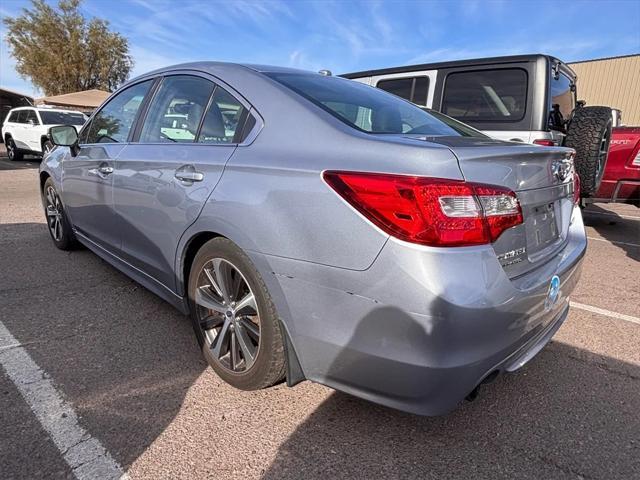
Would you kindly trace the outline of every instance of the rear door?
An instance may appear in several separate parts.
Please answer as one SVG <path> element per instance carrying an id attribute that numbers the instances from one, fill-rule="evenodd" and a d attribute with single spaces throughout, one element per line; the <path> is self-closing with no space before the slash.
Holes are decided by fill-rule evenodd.
<path id="1" fill-rule="evenodd" d="M 220 178 L 225 165 L 237 146 L 238 136 L 247 117 L 248 108 L 224 88 L 213 83 L 209 78 L 191 73 L 167 75 L 158 88 L 136 135 L 138 139 L 126 147 L 117 159 L 114 180 L 114 199 L 118 220 L 117 231 L 122 235 L 122 255 L 126 261 L 148 274 L 167 287 L 175 289 L 174 261 L 178 242 L 184 232 L 197 218 L 205 202 Z"/>
<path id="2" fill-rule="evenodd" d="M 27 110 L 25 109 L 14 112 L 15 118 L 12 114 L 11 130 L 11 134 L 14 142 L 17 148 L 21 150 L 29 150 L 30 147 L 27 141 L 26 128 L 26 124 Z"/>
<path id="3" fill-rule="evenodd" d="M 33 109 L 27 109 L 25 112 L 25 122 L 23 126 L 24 129 L 23 138 L 30 150 L 38 152 L 41 150 L 41 146 L 40 142 L 42 133 L 40 126 L 40 122 L 36 113 Z"/>
<path id="4" fill-rule="evenodd" d="M 137 114 L 152 85 L 153 80 L 147 80 L 127 88 L 116 95 L 99 111 L 93 116 L 89 124 L 85 125 L 80 135 L 80 150 L 77 155 L 66 157 L 62 165 L 63 170 L 62 191 L 65 208 L 70 216 L 73 224 L 79 233 L 112 253 L 118 253 L 120 246 L 120 235 L 116 227 L 116 219 L 113 202 L 113 174 L 115 166 L 115 160 L 125 147 L 130 137 Z"/>

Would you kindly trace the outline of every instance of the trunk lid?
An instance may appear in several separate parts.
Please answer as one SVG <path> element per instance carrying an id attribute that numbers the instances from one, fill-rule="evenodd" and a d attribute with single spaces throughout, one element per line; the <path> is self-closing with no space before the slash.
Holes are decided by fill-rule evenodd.
<path id="1" fill-rule="evenodd" d="M 506 231 L 492 244 L 497 256 L 508 275 L 512 277 L 524 274 L 550 258 L 562 248 L 566 241 L 573 209 L 573 164 L 571 160 L 572 149 L 554 148 L 507 142 L 486 138 L 452 137 L 427 137 L 423 140 L 448 146 L 458 159 L 461 171 L 467 181 L 507 187 L 516 193 L 522 209 L 524 223 Z"/>

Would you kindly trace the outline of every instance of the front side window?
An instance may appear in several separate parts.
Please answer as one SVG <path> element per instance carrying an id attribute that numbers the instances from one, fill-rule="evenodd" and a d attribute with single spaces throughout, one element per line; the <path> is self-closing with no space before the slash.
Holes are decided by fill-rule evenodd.
<path id="1" fill-rule="evenodd" d="M 376 86 L 381 89 L 410 101 L 418 105 L 423 106 L 427 106 L 427 101 L 429 82 L 429 78 L 425 76 L 419 77 L 408 77 L 384 80 L 379 81 Z"/>
<path id="2" fill-rule="evenodd" d="M 44 125 L 71 125 L 80 126 L 84 124 L 87 118 L 82 113 L 78 112 L 45 111 L 40 110 L 40 116 Z"/>
<path id="3" fill-rule="evenodd" d="M 134 85 L 119 93 L 106 104 L 93 118 L 90 125 L 86 139 L 86 143 L 113 143 L 126 142 L 136 117 L 136 115 L 142 103 L 152 84 L 153 80 L 150 80 Z"/>
<path id="4" fill-rule="evenodd" d="M 214 83 L 202 78 L 193 76 L 179 75 L 165 78 L 153 99 L 146 117 L 139 141 L 143 143 L 170 142 L 182 142 L 192 143 L 196 138 L 201 120 L 214 87 Z"/>
<path id="5" fill-rule="evenodd" d="M 246 117 L 246 109 L 233 96 L 220 86 L 217 85 L 212 101 L 204 119 L 198 140 L 199 143 L 234 143 L 234 139 L 243 127 L 244 121 Z"/>
<path id="6" fill-rule="evenodd" d="M 566 75 L 562 74 L 552 75 L 551 77 L 550 94 L 550 128 L 561 130 L 564 129 L 564 123 L 570 116 L 575 106 L 575 96 L 573 83 Z"/>
<path id="7" fill-rule="evenodd" d="M 379 134 L 413 134 L 435 136 L 449 135 L 459 137 L 459 133 L 432 115 L 412 104 L 382 90 L 357 82 L 336 77 L 328 77 L 312 74 L 284 73 L 269 73 L 270 77 L 312 102 L 343 122 L 364 132 Z"/>
<path id="8" fill-rule="evenodd" d="M 524 118 L 526 107 L 528 80 L 526 70 L 512 68 L 451 73 L 447 76 L 442 104 L 442 112 L 449 116 L 464 122 L 517 122 Z"/>

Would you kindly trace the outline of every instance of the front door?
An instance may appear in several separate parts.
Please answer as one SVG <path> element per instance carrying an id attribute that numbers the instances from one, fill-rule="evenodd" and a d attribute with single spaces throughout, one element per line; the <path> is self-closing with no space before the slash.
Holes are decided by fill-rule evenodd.
<path id="1" fill-rule="evenodd" d="M 150 80 L 132 86 L 121 92 L 110 100 L 92 119 L 80 134 L 80 150 L 76 156 L 68 155 L 63 161 L 62 195 L 65 207 L 78 233 L 111 252 L 117 253 L 120 247 L 121 237 L 118 231 L 113 202 L 113 176 L 116 159 L 124 149 L 139 108 L 152 83 Z"/>
<path id="2" fill-rule="evenodd" d="M 167 76 L 162 81 L 149 107 L 137 141 L 128 145 L 117 159 L 114 177 L 114 201 L 119 223 L 118 230 L 122 235 L 122 254 L 124 259 L 170 289 L 175 290 L 174 264 L 177 246 L 182 234 L 197 218 L 219 179 L 226 163 L 235 150 L 237 141 L 235 137 L 238 123 L 244 122 L 246 108 L 225 90 L 204 77 L 184 74 Z"/>

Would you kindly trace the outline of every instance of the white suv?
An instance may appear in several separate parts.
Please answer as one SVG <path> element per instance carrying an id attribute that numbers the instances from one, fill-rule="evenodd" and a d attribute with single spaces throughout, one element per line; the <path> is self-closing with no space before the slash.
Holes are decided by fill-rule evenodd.
<path id="1" fill-rule="evenodd" d="M 74 125 L 78 131 L 88 117 L 82 113 L 77 111 L 39 107 L 21 107 L 10 110 L 2 126 L 2 133 L 8 156 L 10 160 L 21 160 L 24 154 L 42 155 L 54 147 L 47 136 L 48 130 L 51 126 L 60 125 Z"/>

